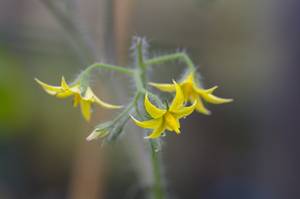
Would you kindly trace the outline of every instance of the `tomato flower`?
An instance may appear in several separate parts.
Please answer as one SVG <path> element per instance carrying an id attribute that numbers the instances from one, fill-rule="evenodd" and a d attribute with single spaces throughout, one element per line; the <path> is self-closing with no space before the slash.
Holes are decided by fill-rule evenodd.
<path id="1" fill-rule="evenodd" d="M 160 137 L 162 133 L 166 130 L 173 131 L 177 134 L 181 133 L 180 132 L 180 124 L 179 120 L 191 114 L 195 108 L 196 102 L 192 105 L 187 107 L 184 106 L 184 96 L 182 91 L 179 85 L 174 81 L 174 85 L 176 92 L 176 94 L 170 106 L 167 106 L 166 109 L 161 109 L 152 104 L 149 99 L 146 93 L 144 103 L 147 113 L 153 118 L 146 121 L 139 121 L 131 116 L 136 125 L 143 128 L 153 129 L 152 133 L 145 138 L 156 138 Z"/>
<path id="2" fill-rule="evenodd" d="M 95 103 L 103 107 L 110 109 L 122 108 L 122 106 L 118 106 L 107 103 L 101 100 L 95 95 L 90 87 L 85 88 L 87 89 L 82 90 L 80 83 L 80 82 L 70 85 L 68 85 L 64 78 L 65 77 L 62 77 L 61 84 L 60 86 L 53 86 L 45 83 L 41 81 L 36 78 L 36 82 L 49 94 L 57 97 L 58 98 L 66 98 L 72 96 L 74 97 L 73 103 L 74 107 L 76 107 L 80 104 L 81 111 L 84 118 L 88 121 L 90 120 L 91 116 L 91 106 L 94 102 Z"/>
<path id="3" fill-rule="evenodd" d="M 219 104 L 228 103 L 233 101 L 233 99 L 229 99 L 217 97 L 218 96 L 213 95 L 213 92 L 219 87 L 215 86 L 209 89 L 204 89 L 198 86 L 197 82 L 195 80 L 194 75 L 195 77 L 195 72 L 193 71 L 188 74 L 179 84 L 179 85 L 182 90 L 185 102 L 190 101 L 192 104 L 195 100 L 196 102 L 196 110 L 204 114 L 209 115 L 210 111 L 205 107 L 202 100 L 203 100 L 209 103 L 215 104 Z M 176 89 L 176 85 L 172 84 L 148 83 L 152 86 L 153 86 L 162 91 L 170 92 L 174 92 Z"/>

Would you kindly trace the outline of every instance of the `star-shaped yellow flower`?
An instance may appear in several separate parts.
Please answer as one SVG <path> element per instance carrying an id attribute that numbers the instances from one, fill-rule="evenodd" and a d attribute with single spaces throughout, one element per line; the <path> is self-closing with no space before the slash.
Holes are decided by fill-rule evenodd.
<path id="1" fill-rule="evenodd" d="M 72 85 L 68 85 L 64 78 L 65 77 L 62 77 L 61 84 L 60 86 L 55 86 L 49 85 L 37 79 L 35 79 L 38 84 L 49 94 L 57 97 L 58 98 L 65 98 L 70 96 L 74 96 L 73 104 L 75 108 L 76 107 L 80 104 L 81 111 L 84 118 L 88 121 L 90 120 L 91 114 L 91 105 L 92 103 L 96 103 L 103 107 L 111 109 L 122 108 L 122 106 L 118 106 L 109 104 L 99 99 L 93 92 L 90 87 L 86 87 L 88 88 L 86 90 L 82 92 L 81 87 L 79 82 Z"/>
<path id="2" fill-rule="evenodd" d="M 136 125 L 143 128 L 153 129 L 152 133 L 145 138 L 156 138 L 160 137 L 162 133 L 166 130 L 173 131 L 178 134 L 180 133 L 180 126 L 179 119 L 187 116 L 191 114 L 195 108 L 196 102 L 192 105 L 188 107 L 184 107 L 184 96 L 182 91 L 179 85 L 174 81 L 174 85 L 176 92 L 176 94 L 170 106 L 164 110 L 159 108 L 152 104 L 148 98 L 146 93 L 144 103 L 147 113 L 153 118 L 151 120 L 143 121 L 139 121 L 131 116 Z"/>
<path id="3" fill-rule="evenodd" d="M 203 100 L 209 103 L 215 104 L 219 104 L 228 103 L 233 101 L 233 99 L 229 99 L 217 97 L 218 96 L 213 95 L 213 92 L 219 87 L 215 86 L 209 89 L 204 89 L 199 87 L 195 80 L 194 75 L 195 77 L 195 72 L 193 71 L 188 74 L 184 80 L 179 83 L 180 86 L 183 92 L 185 102 L 189 101 L 193 103 L 195 100 L 196 102 L 196 110 L 204 114 L 209 115 L 210 111 L 205 107 L 202 101 Z M 157 88 L 162 91 L 171 92 L 175 91 L 176 89 L 174 85 L 172 84 L 148 83 L 151 85 Z"/>

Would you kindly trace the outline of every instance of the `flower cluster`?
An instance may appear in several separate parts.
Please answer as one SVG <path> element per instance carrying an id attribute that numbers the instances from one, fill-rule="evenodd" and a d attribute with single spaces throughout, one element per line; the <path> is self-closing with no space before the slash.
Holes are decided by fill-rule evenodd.
<path id="1" fill-rule="evenodd" d="M 105 138 L 107 142 L 113 140 L 121 134 L 125 125 L 130 117 L 135 124 L 140 127 L 146 129 L 152 129 L 152 132 L 145 138 L 152 139 L 159 138 L 166 131 L 174 132 L 180 134 L 180 119 L 187 117 L 195 110 L 200 113 L 207 115 L 211 113 L 205 106 L 204 103 L 220 104 L 232 102 L 232 99 L 222 98 L 218 97 L 213 94 L 217 86 L 205 90 L 201 85 L 197 77 L 196 69 L 193 63 L 185 53 L 178 53 L 156 57 L 147 60 L 144 55 L 146 50 L 143 46 L 145 40 L 141 39 L 137 39 L 135 45 L 135 59 L 136 67 L 132 69 L 100 63 L 95 63 L 82 72 L 74 83 L 68 85 L 63 76 L 60 86 L 53 86 L 36 79 L 37 83 L 49 94 L 61 98 L 73 97 L 73 103 L 74 107 L 80 105 L 81 111 L 84 118 L 89 121 L 91 117 L 92 108 L 92 104 L 97 104 L 105 108 L 112 109 L 122 108 L 124 106 L 113 105 L 100 100 L 94 93 L 91 88 L 87 83 L 89 79 L 91 71 L 95 68 L 106 69 L 119 72 L 129 76 L 133 79 L 136 85 L 136 89 L 134 99 L 124 107 L 123 111 L 111 121 L 101 123 L 95 127 L 95 130 L 87 138 L 88 141 L 100 138 Z M 187 72 L 183 79 L 177 82 L 173 80 L 172 84 L 162 83 L 158 83 L 148 82 L 147 75 L 148 67 L 154 65 L 175 60 L 179 60 L 184 62 L 188 68 Z M 171 93 L 175 92 L 175 96 L 171 102 L 166 101 L 162 103 L 159 97 L 151 92 L 147 87 L 147 84 L 162 91 Z M 139 102 L 143 103 L 143 111 L 139 110 Z M 136 119 L 137 116 L 142 120 Z M 143 112 L 146 114 L 139 114 Z"/>

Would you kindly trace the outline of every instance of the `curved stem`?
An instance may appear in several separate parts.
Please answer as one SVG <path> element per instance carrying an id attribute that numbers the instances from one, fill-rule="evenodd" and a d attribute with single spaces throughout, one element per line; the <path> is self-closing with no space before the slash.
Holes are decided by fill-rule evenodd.
<path id="1" fill-rule="evenodd" d="M 91 65 L 83 72 L 88 72 L 88 73 L 95 68 L 103 68 L 114 71 L 118 72 L 132 76 L 134 75 L 134 70 L 119 66 L 112 65 L 108 64 L 99 63 L 95 63 Z"/>
<path id="2" fill-rule="evenodd" d="M 187 54 L 182 52 L 178 53 L 177 53 L 166 55 L 161 56 L 146 60 L 145 64 L 146 63 L 148 65 L 162 64 L 163 63 L 172 61 L 177 60 L 179 60 L 187 64 L 188 68 L 191 70 L 195 70 L 195 68 L 194 64 Z"/>
<path id="3" fill-rule="evenodd" d="M 78 76 L 77 80 L 80 81 L 82 86 L 87 86 L 88 84 L 89 76 L 92 70 L 96 68 L 103 68 L 114 71 L 122 73 L 130 76 L 134 76 L 135 72 L 133 69 L 130 69 L 123 67 L 107 64 L 99 63 L 94 63 L 88 67 Z"/>

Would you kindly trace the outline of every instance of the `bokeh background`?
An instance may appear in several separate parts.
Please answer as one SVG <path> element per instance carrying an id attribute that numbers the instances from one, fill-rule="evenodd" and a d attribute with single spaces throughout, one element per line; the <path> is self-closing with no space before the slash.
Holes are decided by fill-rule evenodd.
<path id="1" fill-rule="evenodd" d="M 97 108 L 90 123 L 84 121 L 78 109 L 72 108 L 71 101 L 59 100 L 46 94 L 34 81 L 35 77 L 52 84 L 58 83 L 63 74 L 70 82 L 87 66 L 97 61 L 130 66 L 132 62 L 129 49 L 132 35 L 145 36 L 150 44 L 150 56 L 175 52 L 185 49 L 198 66 L 207 87 L 219 85 L 217 95 L 236 99 L 234 103 L 218 106 L 208 105 L 213 113 L 210 117 L 194 114 L 183 122 L 183 133 L 179 136 L 171 134 L 164 138 L 163 155 L 168 191 L 171 199 L 300 199 L 299 114 L 299 66 L 300 3 L 294 0 L 132 0 L 0 0 L 0 199 L 117 199 L 144 198 L 143 186 L 149 183 L 149 163 L 143 156 L 143 141 L 132 132 L 137 130 L 129 128 L 119 141 L 102 149 L 99 142 L 86 142 L 85 138 L 99 121 L 109 120 L 116 113 Z M 98 95 L 111 103 L 125 103 L 129 101 L 132 87 L 130 80 L 115 73 L 94 73 L 92 85 Z M 150 79 L 166 83 L 185 69 L 183 63 L 174 63 L 154 67 Z"/>

